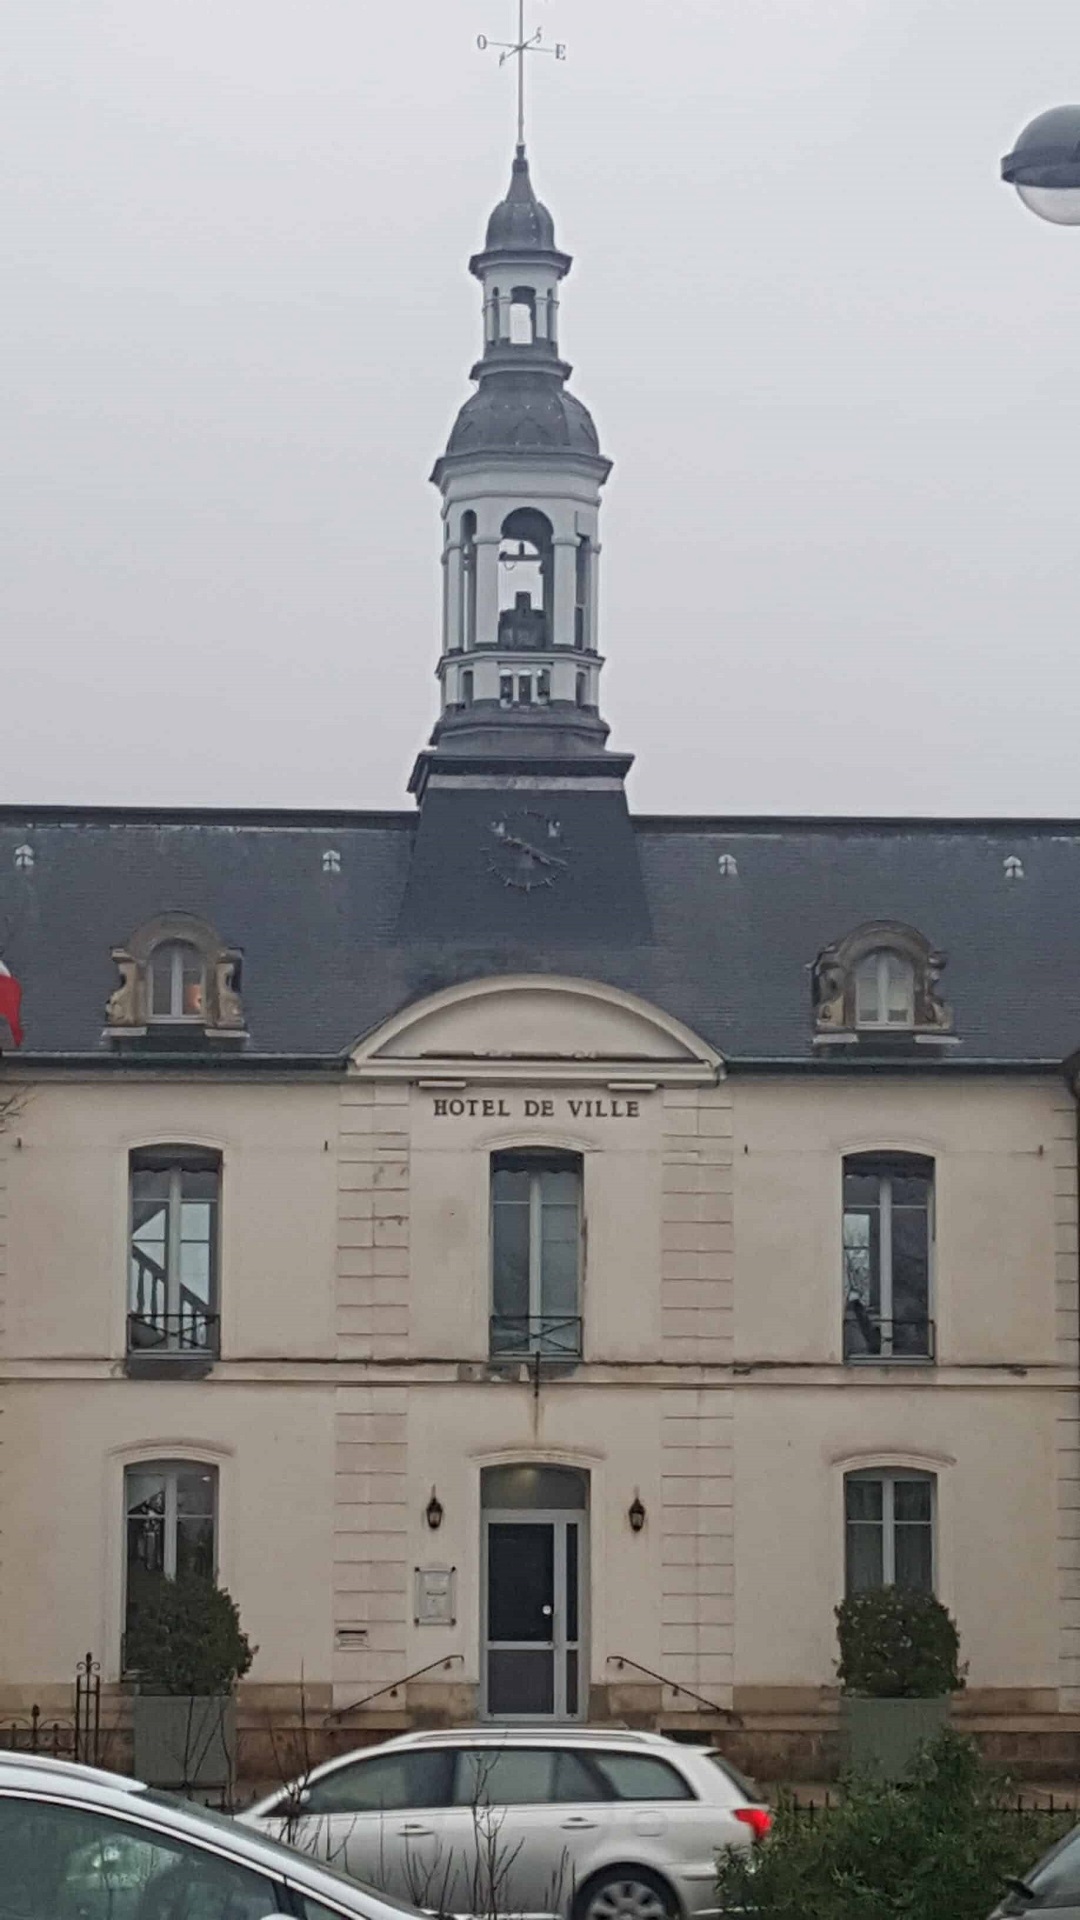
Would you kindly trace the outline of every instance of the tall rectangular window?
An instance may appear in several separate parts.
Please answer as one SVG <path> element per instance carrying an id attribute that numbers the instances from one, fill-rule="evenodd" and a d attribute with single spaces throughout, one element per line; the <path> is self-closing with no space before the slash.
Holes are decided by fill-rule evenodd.
<path id="1" fill-rule="evenodd" d="M 930 1260 L 933 1226 L 933 1161 L 919 1156 L 874 1154 L 846 1157 L 843 1170 L 844 1360 L 871 1359 L 925 1360 L 934 1358 L 933 1325 L 930 1315 Z"/>
<path id="2" fill-rule="evenodd" d="M 581 1352 L 580 1290 L 582 1165 L 580 1155 L 523 1152 L 494 1155 L 492 1163 L 492 1300 L 491 1349 L 493 1354 L 538 1354 L 552 1358 L 577 1358 Z"/>
<path id="3" fill-rule="evenodd" d="M 128 1332 L 128 1351 L 186 1354 L 216 1352 L 218 1343 L 218 1225 L 221 1159 L 215 1154 L 191 1147 L 142 1150 L 131 1155 Z"/>
<path id="4" fill-rule="evenodd" d="M 129 1467 L 125 1474 L 125 1518 L 126 1534 L 125 1611 L 126 1631 L 130 1631 L 133 1614 L 152 1582 L 192 1575 L 216 1577 L 217 1468 L 183 1461 L 155 1461 Z"/>
<path id="5" fill-rule="evenodd" d="M 893 1585 L 930 1593 L 934 1585 L 934 1475 L 894 1469 L 878 1469 L 849 1474 L 845 1480 L 846 1557 L 846 1591 L 851 1593 Z"/>

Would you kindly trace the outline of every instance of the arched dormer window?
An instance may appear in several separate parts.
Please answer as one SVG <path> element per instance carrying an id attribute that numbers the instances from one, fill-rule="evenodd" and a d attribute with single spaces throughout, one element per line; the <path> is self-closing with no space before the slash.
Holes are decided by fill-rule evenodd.
<path id="1" fill-rule="evenodd" d="M 106 1011 L 106 1032 L 113 1035 L 154 1033 L 158 1037 L 187 1030 L 207 1035 L 244 1036 L 244 1018 L 240 995 L 241 953 L 225 946 L 215 929 L 192 914 L 171 912 L 139 927 L 126 946 L 113 948 L 112 957 L 120 972 L 120 984 L 109 999 Z"/>
<path id="2" fill-rule="evenodd" d="M 939 993 L 939 979 L 946 962 L 945 955 L 932 949 L 924 934 L 899 922 L 875 922 L 865 924 L 819 954 L 811 971 L 815 1024 L 819 1038 L 865 1036 L 880 1041 L 885 1035 L 942 1038 L 951 1032 L 952 1012 Z"/>

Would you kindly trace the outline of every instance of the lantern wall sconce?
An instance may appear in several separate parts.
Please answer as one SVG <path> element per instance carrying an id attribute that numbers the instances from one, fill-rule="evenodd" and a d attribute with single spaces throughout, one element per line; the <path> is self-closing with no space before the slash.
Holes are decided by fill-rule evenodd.
<path id="1" fill-rule="evenodd" d="M 628 1510 L 628 1517 L 631 1530 L 639 1534 L 644 1528 L 646 1519 L 646 1509 L 641 1499 L 639 1491 L 635 1490 L 634 1498 Z"/>
<path id="2" fill-rule="evenodd" d="M 425 1510 L 426 1523 L 432 1531 L 440 1529 L 444 1515 L 444 1508 L 438 1497 L 435 1487 L 433 1486 L 430 1499 Z"/>

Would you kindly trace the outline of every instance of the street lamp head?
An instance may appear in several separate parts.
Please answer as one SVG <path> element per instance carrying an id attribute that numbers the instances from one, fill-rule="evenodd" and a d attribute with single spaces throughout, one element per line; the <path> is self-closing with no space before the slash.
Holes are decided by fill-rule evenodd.
<path id="1" fill-rule="evenodd" d="M 1042 219 L 1057 225 L 1080 225 L 1080 106 L 1065 106 L 1042 113 L 1024 129 L 1013 151 L 1002 160 L 1002 178 L 1014 186 L 1023 204 Z"/>

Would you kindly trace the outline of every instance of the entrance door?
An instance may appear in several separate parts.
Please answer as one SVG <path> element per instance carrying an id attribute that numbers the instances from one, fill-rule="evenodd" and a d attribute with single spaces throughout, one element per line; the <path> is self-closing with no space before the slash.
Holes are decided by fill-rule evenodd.
<path id="1" fill-rule="evenodd" d="M 492 1510 L 485 1513 L 485 1712 L 492 1718 L 511 1720 L 570 1719 L 582 1716 L 582 1616 L 583 1514 L 547 1511 Z"/>

